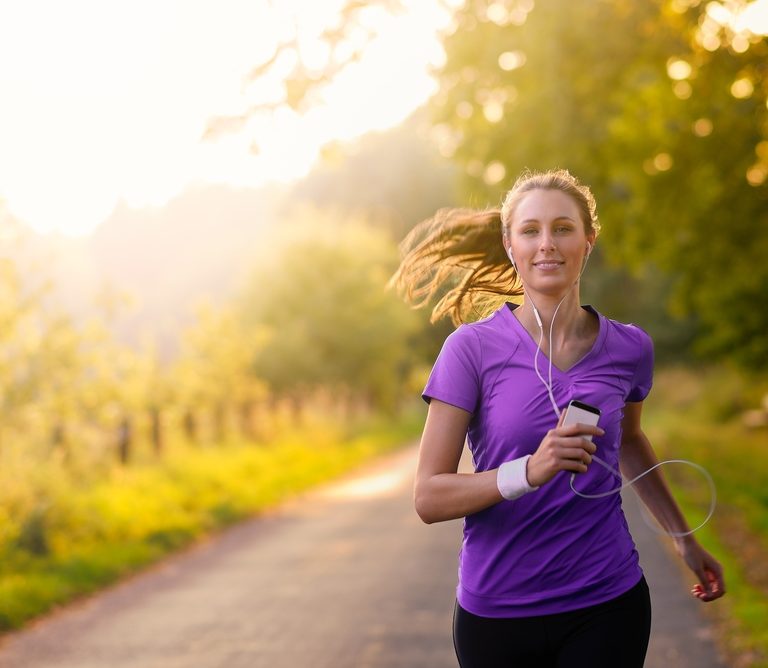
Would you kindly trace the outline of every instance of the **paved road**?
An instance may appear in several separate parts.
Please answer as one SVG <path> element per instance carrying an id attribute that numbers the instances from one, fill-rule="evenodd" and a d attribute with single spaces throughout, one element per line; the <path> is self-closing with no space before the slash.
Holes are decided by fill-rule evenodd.
<path id="1" fill-rule="evenodd" d="M 63 610 L 0 642 L 0 668 L 293 668 L 300 666 L 347 668 L 442 668 L 456 666 L 450 633 L 460 521 L 425 527 L 414 514 L 410 498 L 415 451 L 410 449 L 387 458 L 353 478 L 301 497 L 267 516 L 244 523 L 109 590 Z M 709 629 L 677 568 L 644 525 L 633 521 L 643 564 L 653 592 L 655 619 L 648 668 L 721 668 L 709 639 Z"/>

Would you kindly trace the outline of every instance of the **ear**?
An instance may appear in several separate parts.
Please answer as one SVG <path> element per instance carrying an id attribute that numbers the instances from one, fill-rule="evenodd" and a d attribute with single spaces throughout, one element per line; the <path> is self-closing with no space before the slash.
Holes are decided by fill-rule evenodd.
<path id="1" fill-rule="evenodd" d="M 594 248 L 596 240 L 596 234 L 592 231 L 587 234 L 586 245 L 586 251 L 585 258 L 589 257 Z"/>

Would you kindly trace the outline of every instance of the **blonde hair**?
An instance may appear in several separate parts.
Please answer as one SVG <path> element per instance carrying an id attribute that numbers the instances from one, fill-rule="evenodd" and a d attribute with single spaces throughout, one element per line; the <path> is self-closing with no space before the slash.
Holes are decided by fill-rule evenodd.
<path id="1" fill-rule="evenodd" d="M 505 232 L 511 224 L 515 209 L 525 195 L 534 190 L 558 190 L 571 197 L 578 208 L 587 234 L 593 233 L 596 237 L 600 231 L 596 210 L 596 201 L 590 189 L 566 170 L 561 169 L 542 172 L 536 172 L 526 171 L 518 178 L 513 186 L 507 193 L 501 206 L 501 217 Z"/>
<path id="2" fill-rule="evenodd" d="M 441 209 L 432 217 L 415 226 L 400 244 L 401 263 L 389 283 L 416 309 L 440 296 L 429 317 L 432 323 L 448 315 L 455 326 L 470 320 L 472 315 L 481 316 L 507 298 L 523 295 L 522 283 L 505 250 L 502 240 L 508 233 L 517 205 L 526 194 L 534 190 L 558 190 L 570 196 L 577 205 L 587 234 L 599 235 L 600 227 L 596 213 L 596 202 L 590 190 L 566 170 L 552 170 L 544 172 L 524 172 L 505 196 L 501 208 L 478 211 L 466 209 Z"/>

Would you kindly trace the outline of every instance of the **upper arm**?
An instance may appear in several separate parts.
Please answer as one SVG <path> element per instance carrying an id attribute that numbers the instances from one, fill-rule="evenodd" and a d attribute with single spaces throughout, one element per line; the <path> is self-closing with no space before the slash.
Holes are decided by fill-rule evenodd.
<path id="1" fill-rule="evenodd" d="M 642 400 L 637 402 L 626 402 L 624 409 L 624 414 L 621 425 L 622 445 L 626 442 L 634 440 L 642 435 L 641 418 L 643 404 Z"/>
<path id="2" fill-rule="evenodd" d="M 456 473 L 458 468 L 471 416 L 468 411 L 433 398 L 429 405 L 428 413 L 421 440 L 416 478 L 417 482 L 441 473 Z"/>
<path id="3" fill-rule="evenodd" d="M 641 425 L 642 402 L 629 402 L 625 405 L 624 416 L 622 423 L 622 435 L 619 462 L 622 473 L 629 478 L 633 478 L 657 463 L 657 459 L 650 443 L 643 431 Z"/>

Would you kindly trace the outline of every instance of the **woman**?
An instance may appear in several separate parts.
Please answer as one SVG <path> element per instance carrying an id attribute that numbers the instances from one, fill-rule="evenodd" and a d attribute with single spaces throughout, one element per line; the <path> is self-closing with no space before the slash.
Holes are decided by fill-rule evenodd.
<path id="1" fill-rule="evenodd" d="M 609 492 L 622 484 L 615 470 L 632 479 L 658 462 L 641 426 L 642 403 L 652 384 L 653 346 L 647 334 L 637 327 L 614 322 L 579 301 L 579 280 L 599 233 L 593 194 L 565 170 L 538 174 L 525 173 L 507 195 L 499 212 L 442 211 L 415 229 L 404 242 L 405 256 L 393 280 L 411 301 L 426 300 L 449 287 L 433 311 L 433 319 L 449 314 L 457 324 L 490 295 L 522 297 L 520 305 L 507 302 L 483 319 L 459 326 L 446 340 L 422 396 L 430 404 L 421 442 L 415 489 L 415 509 L 426 524 L 465 517 L 454 620 L 454 643 L 461 668 L 576 666 L 627 668 L 643 665 L 650 631 L 650 599 L 618 495 Z M 701 601 L 711 601 L 725 594 L 721 565 L 695 541 L 658 468 L 635 484 L 641 499 L 674 540 L 678 552 L 699 579 L 691 593 Z M 599 425 L 563 424 L 564 408 L 573 399 L 600 408 Z M 475 473 L 456 473 L 465 438 L 472 453 Z"/>

